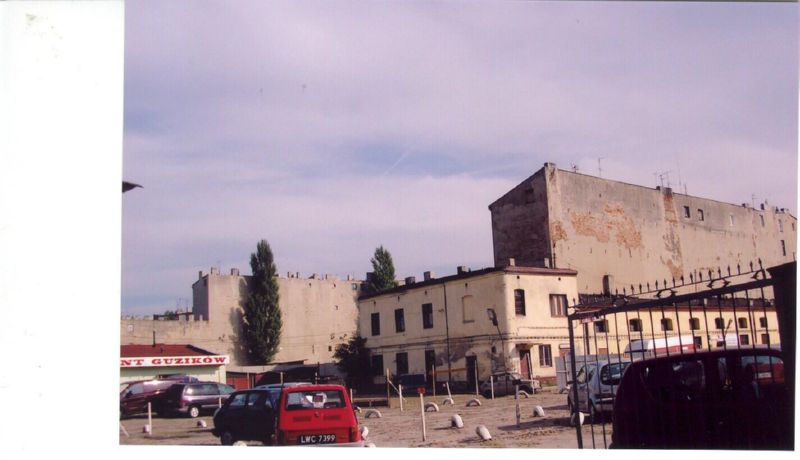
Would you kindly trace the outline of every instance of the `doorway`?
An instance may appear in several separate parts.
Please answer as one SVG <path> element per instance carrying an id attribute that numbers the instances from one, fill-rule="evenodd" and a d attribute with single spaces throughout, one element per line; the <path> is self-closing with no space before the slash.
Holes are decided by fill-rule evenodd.
<path id="1" fill-rule="evenodd" d="M 476 378 L 477 370 L 477 356 L 466 356 L 466 366 L 467 380 L 470 390 L 475 391 L 477 388 L 477 382 Z"/>

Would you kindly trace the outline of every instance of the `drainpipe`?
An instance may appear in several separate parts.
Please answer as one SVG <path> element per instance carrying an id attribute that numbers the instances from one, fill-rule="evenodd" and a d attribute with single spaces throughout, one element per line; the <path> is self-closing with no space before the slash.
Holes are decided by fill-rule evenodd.
<path id="1" fill-rule="evenodd" d="M 446 352 L 447 356 L 448 378 L 448 382 L 452 380 L 451 367 L 451 356 L 450 351 L 449 330 L 448 311 L 446 289 L 446 283 L 443 281 L 442 283 L 444 295 L 445 322 L 446 328 Z"/>

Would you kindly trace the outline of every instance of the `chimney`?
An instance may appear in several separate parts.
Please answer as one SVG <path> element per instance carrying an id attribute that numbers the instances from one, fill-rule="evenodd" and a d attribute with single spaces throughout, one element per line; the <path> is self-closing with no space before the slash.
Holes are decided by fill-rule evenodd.
<path id="1" fill-rule="evenodd" d="M 764 203 L 761 203 L 760 206 L 760 208 L 762 211 L 765 210 L 765 206 Z"/>
<path id="2" fill-rule="evenodd" d="M 201 269 L 198 273 L 198 279 L 202 279 L 203 277 L 203 272 Z M 763 207 L 762 208 L 763 210 Z"/>
<path id="3" fill-rule="evenodd" d="M 211 275 L 219 274 L 219 269 L 215 267 L 211 267 L 210 272 Z"/>
<path id="4" fill-rule="evenodd" d="M 237 268 L 232 268 L 231 271 L 231 276 L 239 276 L 239 269 Z"/>
<path id="5" fill-rule="evenodd" d="M 430 280 L 435 278 L 435 273 L 431 271 L 426 271 L 423 276 L 425 281 L 430 281 Z"/>
<path id="6" fill-rule="evenodd" d="M 467 272 L 467 267 L 465 266 L 458 266 L 457 269 L 457 274 L 462 274 Z"/>
<path id="7" fill-rule="evenodd" d="M 415 276 L 405 277 L 405 284 L 407 285 L 411 285 L 415 283 Z"/>

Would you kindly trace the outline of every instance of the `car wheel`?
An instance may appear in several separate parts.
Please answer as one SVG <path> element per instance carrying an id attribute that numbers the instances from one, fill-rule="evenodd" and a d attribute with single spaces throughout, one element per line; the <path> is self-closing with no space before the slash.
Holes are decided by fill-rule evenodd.
<path id="1" fill-rule="evenodd" d="M 221 444 L 224 445 L 228 446 L 233 445 L 233 444 L 236 440 L 234 436 L 230 431 L 226 430 L 227 431 L 224 431 L 220 437 Z"/>
<path id="2" fill-rule="evenodd" d="M 190 406 L 188 411 L 188 415 L 192 418 L 195 418 L 199 416 L 200 412 L 200 410 L 198 406 Z"/>

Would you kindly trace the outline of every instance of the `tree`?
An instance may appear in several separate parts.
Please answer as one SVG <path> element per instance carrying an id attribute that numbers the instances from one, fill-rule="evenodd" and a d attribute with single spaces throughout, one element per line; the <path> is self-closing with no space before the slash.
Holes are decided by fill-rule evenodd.
<path id="1" fill-rule="evenodd" d="M 247 353 L 250 363 L 257 365 L 268 364 L 274 357 L 278 350 L 282 326 L 282 319 L 279 304 L 279 298 L 278 285 L 276 279 L 276 269 L 273 259 L 273 254 L 267 240 L 262 240 L 258 243 L 256 253 L 251 254 L 250 264 L 252 271 L 252 277 L 249 284 L 249 294 L 244 310 L 244 322 L 243 329 Z"/>
<path id="2" fill-rule="evenodd" d="M 365 288 L 368 293 L 376 293 L 396 287 L 397 283 L 395 279 L 395 271 L 391 254 L 381 246 L 375 249 L 374 257 L 371 260 L 373 268 L 372 274 L 365 283 Z"/>
<path id="3" fill-rule="evenodd" d="M 371 366 L 369 353 L 365 346 L 366 339 L 359 336 L 355 336 L 346 343 L 343 343 L 336 346 L 334 357 L 337 367 L 347 375 L 347 380 L 348 386 L 352 387 L 361 388 L 363 384 L 368 383 L 368 380 L 371 375 Z"/>

